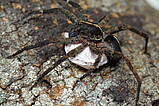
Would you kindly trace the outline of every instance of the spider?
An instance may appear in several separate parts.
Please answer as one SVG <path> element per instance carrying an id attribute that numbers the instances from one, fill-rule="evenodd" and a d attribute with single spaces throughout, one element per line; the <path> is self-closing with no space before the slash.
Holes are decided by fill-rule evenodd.
<path id="1" fill-rule="evenodd" d="M 112 34 L 114 34 L 124 30 L 129 30 L 145 38 L 145 46 L 144 53 L 147 53 L 147 49 L 148 41 L 149 38 L 147 34 L 138 30 L 130 25 L 126 24 L 121 25 L 113 27 L 110 28 L 105 31 L 104 32 L 102 28 L 111 20 L 111 16 L 105 16 L 97 23 L 90 22 L 85 14 L 84 10 L 81 7 L 81 6 L 76 3 L 72 1 L 68 1 L 67 3 L 78 9 L 81 13 L 79 18 L 78 18 L 72 13 L 68 10 L 67 9 L 55 8 L 45 10 L 41 10 L 33 11 L 29 13 L 20 20 L 20 21 L 24 21 L 25 20 L 31 16 L 38 14 L 44 14 L 59 13 L 59 12 L 63 14 L 73 23 L 73 27 L 72 28 L 71 27 L 69 32 L 65 33 L 66 38 L 61 36 L 53 39 L 46 40 L 36 43 L 37 44 L 27 46 L 19 50 L 6 58 L 10 59 L 25 51 L 39 47 L 46 46 L 46 45 L 60 43 L 64 45 L 65 50 L 66 54 L 54 63 L 52 67 L 50 67 L 44 72 L 40 75 L 38 77 L 36 82 L 31 86 L 30 90 L 43 80 L 44 76 L 45 76 L 61 63 L 67 59 L 68 59 L 72 62 L 84 68 L 88 69 L 88 71 L 81 77 L 77 80 L 73 86 L 73 90 L 77 83 L 89 75 L 94 72 L 94 70 L 104 65 L 111 66 L 115 66 L 121 59 L 125 59 L 126 63 L 132 72 L 136 79 L 138 84 L 137 89 L 137 93 L 136 97 L 135 104 L 137 106 L 138 103 L 141 84 L 142 83 L 140 78 L 136 71 L 134 69 L 129 59 L 123 55 L 118 39 Z"/>

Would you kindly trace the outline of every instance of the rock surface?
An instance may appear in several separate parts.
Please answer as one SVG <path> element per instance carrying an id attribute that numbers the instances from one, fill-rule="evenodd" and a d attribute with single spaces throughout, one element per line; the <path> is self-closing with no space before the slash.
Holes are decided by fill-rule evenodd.
<path id="1" fill-rule="evenodd" d="M 32 105 L 44 105 L 57 106 L 66 105 L 93 106 L 130 106 L 134 105 L 136 92 L 137 83 L 133 75 L 127 66 L 125 62 L 121 60 L 120 64 L 112 68 L 107 68 L 103 67 L 96 73 L 94 73 L 77 84 L 74 91 L 72 91 L 72 87 L 75 81 L 87 71 L 69 62 L 68 60 L 64 62 L 57 67 L 44 78 L 46 83 L 42 83 L 29 92 L 30 87 L 37 78 L 40 71 L 44 72 L 49 67 L 59 58 L 64 54 L 63 48 L 59 49 L 60 44 L 47 46 L 28 51 L 25 52 L 12 59 L 6 59 L 5 57 L 13 53 L 21 48 L 31 44 L 48 39 L 54 38 L 61 35 L 62 33 L 67 31 L 69 27 L 69 21 L 65 19 L 64 15 L 60 14 L 56 14 L 43 15 L 38 18 L 28 20 L 23 24 L 13 23 L 20 19 L 29 12 L 34 10 L 54 8 L 57 7 L 63 7 L 55 0 L 48 0 L 44 2 L 41 0 L 21 1 L 17 0 L 13 1 L 11 0 L 3 1 L 0 1 L 0 76 L 0 105 L 9 106 L 13 104 L 17 106 Z M 74 0 L 82 6 L 88 15 L 90 21 L 98 22 L 104 15 L 112 14 L 113 18 L 110 24 L 113 26 L 125 23 L 129 24 L 149 34 L 150 36 L 148 48 L 148 52 L 151 56 L 143 54 L 144 39 L 141 37 L 129 31 L 124 31 L 114 35 L 119 38 L 123 52 L 130 60 L 139 75 L 142 79 L 142 84 L 139 102 L 140 105 L 151 106 L 152 101 L 159 99 L 159 45 L 159 20 L 158 22 L 159 12 L 153 9 L 143 0 L 135 0 L 131 1 L 125 0 L 86 0 Z M 64 7 L 68 9 L 73 9 L 65 5 Z M 76 16 L 81 15 L 77 11 Z M 111 25 L 105 25 L 106 29 Z M 53 85 L 50 89 L 48 84 Z M 109 73 L 110 69 L 114 72 Z"/>

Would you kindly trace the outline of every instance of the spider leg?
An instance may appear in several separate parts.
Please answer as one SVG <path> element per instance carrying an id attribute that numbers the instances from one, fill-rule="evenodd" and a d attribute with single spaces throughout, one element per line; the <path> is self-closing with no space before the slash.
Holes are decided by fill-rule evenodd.
<path id="1" fill-rule="evenodd" d="M 45 41 L 39 42 L 33 45 L 30 45 L 23 48 L 17 51 L 17 52 L 10 56 L 9 56 L 5 58 L 10 59 L 19 54 L 23 52 L 24 51 L 29 50 L 35 48 L 44 46 L 49 44 L 53 42 L 46 40 Z"/>
<path id="2" fill-rule="evenodd" d="M 134 69 L 129 59 L 124 56 L 123 57 L 127 64 L 130 69 L 135 77 L 138 83 L 137 90 L 137 94 L 135 102 L 135 106 L 137 106 L 137 105 L 139 98 L 140 92 L 142 81 L 137 73 Z"/>
<path id="3" fill-rule="evenodd" d="M 98 24 L 100 27 L 104 27 L 105 24 L 106 26 L 111 19 L 111 16 L 104 16 L 98 23 Z"/>
<path id="4" fill-rule="evenodd" d="M 55 13 L 59 13 L 59 12 L 63 14 L 70 20 L 74 23 L 77 24 L 78 22 L 78 18 L 73 14 L 69 11 L 65 9 L 57 8 L 51 8 L 53 9 L 41 10 L 33 11 L 29 13 L 20 20 L 17 22 L 21 21 L 25 22 L 29 17 L 35 14 L 46 14 Z"/>
<path id="5" fill-rule="evenodd" d="M 81 44 L 81 45 L 67 53 L 66 55 L 62 57 L 53 64 L 52 67 L 48 68 L 43 74 L 39 76 L 37 80 L 34 84 L 35 85 L 31 86 L 32 87 L 28 90 L 32 90 L 32 88 L 34 88 L 37 84 L 41 82 L 45 76 L 46 75 L 51 71 L 57 66 L 64 61 L 70 57 L 74 57 L 75 56 L 84 50 L 84 48 L 88 45 L 84 43 Z"/>
<path id="6" fill-rule="evenodd" d="M 75 87 L 77 83 L 92 73 L 93 73 L 96 68 L 102 57 L 102 54 L 105 53 L 106 55 L 110 55 L 114 57 L 118 58 L 122 57 L 122 53 L 121 52 L 112 50 L 108 48 L 103 48 L 101 47 L 97 48 L 92 46 L 92 47 L 89 48 L 94 52 L 94 53 L 99 54 L 96 60 L 95 59 L 95 63 L 94 63 L 92 68 L 89 70 L 88 70 L 86 74 L 85 73 L 82 77 L 81 76 L 79 80 L 77 80 L 73 86 L 72 90 L 74 90 Z"/>
<path id="7" fill-rule="evenodd" d="M 46 40 L 41 42 L 35 43 L 37 44 L 27 46 L 17 51 L 17 52 L 10 56 L 9 56 L 5 58 L 10 59 L 23 52 L 29 50 L 40 47 L 45 46 L 49 44 L 54 43 L 68 44 L 72 44 L 80 41 L 79 40 L 77 37 L 73 37 L 69 38 L 57 37 L 59 38 L 48 40 Z"/>
<path id="8" fill-rule="evenodd" d="M 105 47 L 103 47 L 103 44 L 98 44 L 98 48 L 96 47 L 91 46 L 90 48 L 94 53 L 98 54 L 102 53 L 106 54 L 107 57 L 112 58 L 121 58 L 122 56 L 122 52 L 120 51 L 115 51 L 109 48 Z"/>
<path id="9" fill-rule="evenodd" d="M 113 27 L 105 31 L 106 34 L 112 34 L 125 30 L 129 29 L 131 31 L 145 38 L 145 48 L 144 53 L 147 53 L 148 41 L 149 37 L 146 33 L 142 32 L 135 28 L 130 25 L 124 24 L 125 25 L 117 26 L 118 27 Z"/>
<path id="10" fill-rule="evenodd" d="M 88 20 L 84 10 L 83 9 L 80 5 L 72 1 L 68 1 L 69 4 L 78 9 L 79 11 L 80 16 L 79 14 L 79 16 L 84 20 Z M 65 0 L 66 1 L 67 3 L 67 0 Z"/>
<path id="11" fill-rule="evenodd" d="M 79 81 L 80 81 L 92 73 L 93 73 L 93 72 L 96 68 L 102 57 L 102 53 L 101 55 L 100 53 L 95 61 L 95 63 L 94 63 L 92 68 L 91 69 L 87 71 L 87 73 L 83 75 L 83 76 L 78 79 L 80 80 L 76 80 L 76 81 L 73 86 L 72 90 L 74 90 L 75 87 Z"/>
<path id="12" fill-rule="evenodd" d="M 135 106 L 137 106 L 137 105 L 139 98 L 139 96 L 142 82 L 141 84 L 141 80 L 139 76 L 135 70 L 134 69 L 129 59 L 128 59 L 124 56 L 122 52 L 112 50 L 108 48 L 104 48 L 98 49 L 94 47 L 94 49 L 92 46 L 92 50 L 94 50 L 94 52 L 99 52 L 97 53 L 104 52 L 108 57 L 112 57 L 111 56 L 115 58 L 122 58 L 120 57 L 124 58 L 124 59 L 126 62 L 128 66 L 132 72 L 136 79 L 138 84 L 137 89 L 137 94 L 135 102 Z"/>

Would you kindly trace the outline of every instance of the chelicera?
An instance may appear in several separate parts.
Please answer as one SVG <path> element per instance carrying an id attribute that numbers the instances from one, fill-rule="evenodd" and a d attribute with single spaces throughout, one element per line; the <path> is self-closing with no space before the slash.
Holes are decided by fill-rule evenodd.
<path id="1" fill-rule="evenodd" d="M 74 27 L 64 35 L 67 35 L 67 37 L 63 37 L 61 36 L 54 39 L 45 40 L 41 42 L 35 43 L 37 44 L 27 46 L 19 50 L 15 53 L 12 55 L 7 57 L 8 59 L 12 58 L 21 53 L 24 51 L 52 44 L 60 43 L 64 45 L 65 50 L 66 54 L 54 63 L 52 67 L 48 68 L 42 75 L 39 75 L 38 79 L 30 89 L 30 90 L 43 80 L 43 78 L 57 66 L 61 63 L 67 59 L 68 59 L 72 62 L 84 68 L 88 69 L 88 71 L 80 78 L 75 83 L 73 87 L 74 90 L 75 85 L 84 78 L 91 74 L 93 71 L 101 66 L 105 65 L 112 66 L 116 65 L 122 58 L 124 59 L 138 82 L 136 99 L 135 101 L 135 105 L 137 105 L 139 99 L 139 95 L 141 86 L 141 80 L 140 78 L 134 69 L 128 58 L 126 58 L 122 52 L 118 39 L 114 36 L 112 35 L 114 34 L 127 29 L 145 38 L 145 46 L 144 53 L 147 53 L 148 37 L 148 35 L 131 26 L 126 24 L 113 27 L 110 28 L 105 31 L 102 30 L 102 29 L 106 23 L 107 25 L 111 17 L 110 16 L 106 16 L 101 19 L 98 23 L 89 22 L 83 10 L 80 5 L 71 1 L 67 2 L 79 10 L 81 14 L 81 17 L 77 18 L 74 14 L 67 10 L 66 9 L 56 8 L 45 10 L 32 11 L 27 15 L 23 17 L 21 21 L 25 20 L 29 17 L 36 14 L 44 14 L 57 13 L 61 12 L 62 13 L 70 20 L 74 23 Z M 81 19 L 79 18 L 83 18 L 83 20 L 79 20 Z"/>

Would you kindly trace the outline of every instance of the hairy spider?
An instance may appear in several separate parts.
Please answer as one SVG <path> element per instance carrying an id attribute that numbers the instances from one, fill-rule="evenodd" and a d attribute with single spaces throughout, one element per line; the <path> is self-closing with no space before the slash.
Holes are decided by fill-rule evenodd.
<path id="1" fill-rule="evenodd" d="M 141 85 L 141 80 L 129 60 L 123 55 L 118 39 L 114 36 L 112 35 L 114 34 L 127 29 L 145 38 L 145 46 L 144 53 L 147 53 L 148 37 L 148 35 L 129 25 L 125 24 L 113 27 L 110 28 L 105 31 L 102 30 L 102 29 L 106 23 L 107 25 L 111 17 L 110 16 L 106 16 L 101 19 L 98 23 L 89 22 L 81 6 L 74 2 L 70 1 L 68 3 L 79 10 L 81 14 L 79 18 L 78 18 L 72 13 L 68 10 L 59 8 L 55 8 L 51 9 L 34 11 L 31 12 L 27 15 L 23 17 L 20 21 L 24 21 L 25 20 L 29 17 L 35 14 L 42 14 L 59 13 L 59 12 L 65 15 L 74 24 L 70 31 L 66 33 L 67 37 L 62 37 L 62 36 L 52 39 L 36 43 L 37 44 L 27 46 L 19 50 L 15 53 L 12 55 L 7 57 L 8 59 L 12 58 L 21 53 L 24 51 L 52 44 L 60 43 L 64 45 L 66 54 L 54 63 L 52 67 L 49 68 L 39 76 L 37 80 L 34 84 L 30 89 L 30 90 L 43 80 L 44 76 L 46 75 L 61 63 L 67 59 L 76 64 L 89 70 L 80 78 L 75 83 L 73 87 L 73 89 L 78 82 L 89 75 L 97 68 L 104 65 L 105 64 L 109 66 L 113 66 L 116 64 L 123 58 L 132 72 L 138 82 L 136 99 L 135 101 L 135 105 L 137 105 L 139 98 L 140 89 Z M 84 20 L 80 20 L 81 17 Z"/>

